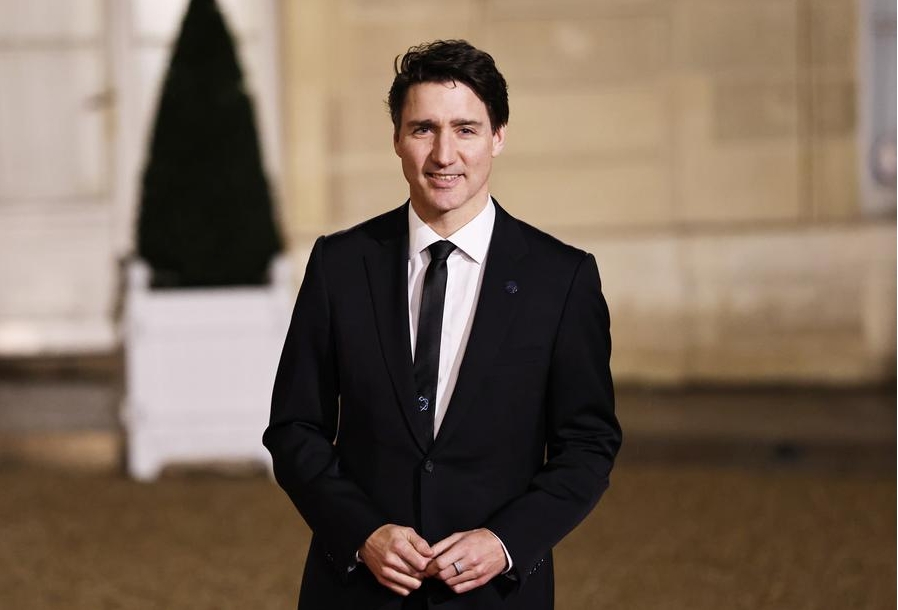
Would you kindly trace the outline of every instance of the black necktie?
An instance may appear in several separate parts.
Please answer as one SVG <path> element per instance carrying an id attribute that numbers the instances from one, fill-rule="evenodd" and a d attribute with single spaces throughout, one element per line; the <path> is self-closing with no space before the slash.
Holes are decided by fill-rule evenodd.
<path id="1" fill-rule="evenodd" d="M 428 431 L 428 440 L 432 440 L 434 431 L 434 413 L 435 409 L 443 312 L 447 279 L 447 258 L 456 247 L 451 242 L 443 240 L 434 243 L 428 247 L 431 258 L 424 277 L 420 310 L 418 322 L 414 363 L 414 372 L 418 395 L 416 400 L 417 416 L 424 419 L 422 426 Z"/>

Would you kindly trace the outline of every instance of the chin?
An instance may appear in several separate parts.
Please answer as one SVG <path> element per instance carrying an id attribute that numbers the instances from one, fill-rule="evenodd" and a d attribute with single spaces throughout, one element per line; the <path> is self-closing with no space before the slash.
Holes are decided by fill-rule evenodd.
<path id="1" fill-rule="evenodd" d="M 460 200 L 460 198 L 451 196 L 431 196 L 425 198 L 424 202 L 426 207 L 433 212 L 441 214 L 453 211 L 464 206 L 464 201 Z"/>

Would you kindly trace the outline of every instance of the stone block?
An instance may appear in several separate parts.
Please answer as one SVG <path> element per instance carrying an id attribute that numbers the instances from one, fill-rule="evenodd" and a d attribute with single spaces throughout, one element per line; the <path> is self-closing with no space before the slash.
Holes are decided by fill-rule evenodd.
<path id="1" fill-rule="evenodd" d="M 808 13 L 810 42 L 810 64 L 814 67 L 837 68 L 853 72 L 857 59 L 857 32 L 858 8 L 856 0 L 816 0 L 806 4 Z"/>
<path id="2" fill-rule="evenodd" d="M 71 203 L 68 207 L 24 206 L 5 209 L 0 206 L 0 276 L 3 280 L 3 288 L 0 292 L 0 354 L 9 356 L 112 350 L 117 342 L 113 313 L 115 307 L 117 272 L 110 254 L 113 250 L 112 211 L 109 206 Z"/>
<path id="3" fill-rule="evenodd" d="M 286 196 L 281 202 L 287 231 L 292 233 L 313 227 L 321 227 L 326 219 L 327 185 L 328 149 L 331 139 L 327 129 L 328 108 L 327 97 L 322 87 L 311 83 L 306 89 L 292 91 L 286 107 L 287 148 L 285 152 L 286 180 Z"/>
<path id="4" fill-rule="evenodd" d="M 50 47 L 39 53 L 19 48 L 0 52 L 0 134 L 0 197 L 5 202 L 18 199 L 29 201 L 104 198 L 111 188 L 109 170 L 111 160 L 108 115 L 89 105 L 107 85 L 102 48 L 98 45 L 86 45 L 65 50 Z"/>
<path id="5" fill-rule="evenodd" d="M 718 78 L 713 83 L 713 107 L 714 135 L 717 141 L 733 141 L 772 138 L 795 138 L 798 131 L 798 115 L 797 90 L 794 80 L 750 78 L 746 79 Z"/>
<path id="6" fill-rule="evenodd" d="M 361 168 L 336 170 L 332 178 L 332 199 L 328 211 L 329 226 L 334 229 L 345 228 L 398 206 L 408 198 L 408 186 L 402 175 L 398 158 L 392 168 L 379 167 L 375 162 L 371 164 L 372 168 L 366 170 Z"/>
<path id="7" fill-rule="evenodd" d="M 342 23 L 339 44 L 340 48 L 336 53 L 340 67 L 333 75 L 338 92 L 349 95 L 361 85 L 365 87 L 380 89 L 376 99 L 386 99 L 393 76 L 393 60 L 407 51 L 409 47 L 437 39 L 464 38 L 476 46 L 483 46 L 483 41 L 476 36 L 476 29 L 465 20 L 461 20 L 446 9 L 446 15 L 423 21 L 396 22 L 388 24 L 354 23 Z"/>
<path id="8" fill-rule="evenodd" d="M 330 138 L 330 154 L 339 156 L 348 154 L 367 153 L 393 156 L 393 128 L 388 108 L 385 102 L 386 96 L 386 89 L 360 85 L 355 91 L 344 91 L 332 98 L 328 112 L 328 118 Z M 387 89 L 390 81 L 385 81 Z"/>
<path id="9" fill-rule="evenodd" d="M 738 140 L 717 141 L 712 82 L 706 77 L 692 76 L 679 78 L 675 88 L 674 165 L 673 172 L 676 182 L 675 213 L 678 220 L 690 223 L 701 222 L 727 223 L 762 222 L 774 220 L 797 220 L 801 215 L 799 168 L 800 150 L 797 136 L 763 137 L 748 137 Z"/>
<path id="10" fill-rule="evenodd" d="M 569 18 L 577 19 L 597 16 L 647 14 L 664 14 L 669 10 L 670 0 L 556 0 L 549 2 L 542 0 L 485 0 L 489 17 L 497 20 Z"/>
<path id="11" fill-rule="evenodd" d="M 689 314 L 691 318 L 690 377 L 701 381 L 780 381 L 867 382 L 881 379 L 883 354 L 871 351 L 866 328 L 894 325 L 894 308 L 887 316 L 888 304 L 868 301 L 888 299 L 886 290 L 875 290 L 894 273 L 894 227 L 881 226 L 799 232 L 788 230 L 732 236 L 709 236 L 689 240 L 684 263 L 690 271 Z"/>
<path id="12" fill-rule="evenodd" d="M 569 164 L 561 157 L 553 161 L 547 160 L 539 166 L 507 164 L 494 169 L 491 185 L 493 194 L 515 214 L 539 226 L 549 228 L 582 227 L 626 227 L 665 226 L 671 221 L 670 180 L 667 168 L 658 163 L 604 165 L 581 159 Z"/>
<path id="13" fill-rule="evenodd" d="M 41 0 L 35 0 L 27 2 L 0 2 L 0 39 L 5 43 L 12 41 L 21 42 L 54 41 L 55 45 L 63 41 L 82 43 L 87 40 L 100 41 L 104 30 L 105 5 L 101 0 L 68 0 L 64 2 Z"/>
<path id="14" fill-rule="evenodd" d="M 797 0 L 759 0 L 751 2 L 723 2 L 719 0 L 684 0 L 675 4 L 673 23 L 673 46 L 677 64 L 682 68 L 721 71 L 744 68 L 773 72 L 794 71 L 797 63 Z"/>
<path id="15" fill-rule="evenodd" d="M 509 82 L 512 94 L 516 88 L 541 86 L 552 87 L 588 86 L 593 84 L 622 81 L 642 81 L 660 74 L 669 64 L 669 23 L 664 16 L 639 15 L 574 20 L 546 19 L 495 21 L 487 24 L 487 45 Z"/>
<path id="16" fill-rule="evenodd" d="M 719 231 L 679 234 L 668 231 L 619 232 L 605 229 L 572 228 L 556 231 L 557 237 L 595 254 L 612 318 L 612 367 L 617 381 L 666 383 L 874 383 L 894 379 L 895 347 L 895 227 L 888 223 L 810 229 L 802 227 L 738 233 Z"/>
<path id="17" fill-rule="evenodd" d="M 859 195 L 857 155 L 857 144 L 853 136 L 839 138 L 815 138 L 810 151 L 811 166 L 810 185 L 814 220 L 846 220 L 860 217 L 861 213 Z"/>
<path id="18" fill-rule="evenodd" d="M 846 77 L 838 79 L 828 78 L 815 78 L 811 88 L 811 102 L 810 125 L 814 137 L 850 136 L 854 133 L 857 113 L 856 105 L 857 99 L 857 90 L 854 81 Z"/>
<path id="19" fill-rule="evenodd" d="M 503 154 L 506 158 L 529 157 L 542 157 L 546 155 L 581 154 L 587 155 L 606 154 L 614 156 L 619 154 L 649 158 L 663 154 L 668 144 L 669 118 L 665 102 L 668 96 L 666 89 L 660 86 L 648 86 L 586 91 L 547 91 L 517 90 L 510 101 L 511 113 L 507 144 Z"/>
<path id="20" fill-rule="evenodd" d="M 400 23 L 415 25 L 421 25 L 431 21 L 471 22 L 479 18 L 481 14 L 480 3 L 474 0 L 458 0 L 449 5 L 438 0 L 417 0 L 413 3 L 406 0 L 337 0 L 337 18 L 349 24 L 365 24 L 381 26 L 390 26 Z"/>

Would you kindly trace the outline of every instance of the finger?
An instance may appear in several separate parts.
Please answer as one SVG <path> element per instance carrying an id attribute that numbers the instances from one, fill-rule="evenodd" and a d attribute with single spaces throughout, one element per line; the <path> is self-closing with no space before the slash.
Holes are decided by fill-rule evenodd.
<path id="1" fill-rule="evenodd" d="M 379 584 L 392 591 L 404 597 L 407 596 L 411 593 L 411 590 L 381 577 L 378 577 L 377 580 Z"/>
<path id="2" fill-rule="evenodd" d="M 421 573 L 425 571 L 429 561 L 429 557 L 423 556 L 415 546 L 409 540 L 397 546 L 396 552 L 401 560 L 407 565 L 410 570 Z"/>
<path id="3" fill-rule="evenodd" d="M 471 577 L 470 571 L 473 566 L 467 565 L 464 559 L 464 555 L 458 552 L 454 549 L 440 557 L 437 566 L 439 569 L 435 576 L 448 584 L 451 582 L 460 582 Z"/>
<path id="4" fill-rule="evenodd" d="M 413 566 L 409 564 L 401 554 L 397 552 L 398 553 L 391 553 L 384 557 L 383 564 L 384 568 L 388 567 L 396 571 L 414 578 L 418 578 L 423 573 Z"/>
<path id="5" fill-rule="evenodd" d="M 477 588 L 484 585 L 489 580 L 482 576 L 481 578 L 469 580 L 453 585 L 448 585 L 455 593 L 460 594 Z"/>
<path id="6" fill-rule="evenodd" d="M 465 532 L 458 532 L 452 534 L 449 536 L 438 542 L 431 547 L 432 551 L 432 557 L 438 557 L 444 553 L 447 550 L 453 546 L 461 539 L 465 536 Z"/>
<path id="7" fill-rule="evenodd" d="M 452 551 L 448 551 L 430 560 L 427 566 L 426 573 L 429 576 L 440 576 L 441 573 L 447 570 L 454 570 L 452 567 L 452 562 L 457 558 L 458 554 Z"/>
<path id="8" fill-rule="evenodd" d="M 426 540 L 412 530 L 408 540 L 415 550 L 422 556 L 428 558 L 432 557 L 434 554 L 433 550 Z"/>
<path id="9" fill-rule="evenodd" d="M 422 579 L 427 576 L 424 570 L 420 570 L 411 564 L 403 557 L 396 553 L 392 553 L 385 557 L 382 565 L 385 569 L 388 567 L 398 572 L 418 580 Z"/>
<path id="10" fill-rule="evenodd" d="M 387 587 L 396 590 L 403 590 L 406 592 L 402 595 L 408 595 L 410 591 L 418 589 L 422 584 L 420 579 L 408 575 L 400 571 L 385 566 L 379 575 L 378 580 Z"/>
<path id="11" fill-rule="evenodd" d="M 461 583 L 476 579 L 482 575 L 483 571 L 479 565 L 467 565 L 462 561 L 457 561 L 461 572 L 456 571 L 455 564 L 450 565 L 447 569 L 441 572 L 441 576 L 444 576 L 443 580 L 449 586 L 457 585 Z"/>
<path id="12" fill-rule="evenodd" d="M 450 547 L 450 549 L 430 560 L 427 567 L 426 573 L 430 576 L 438 576 L 442 581 L 448 576 L 450 569 L 453 574 L 456 572 L 453 566 L 453 562 L 457 561 L 461 556 L 460 550 Z"/>
<path id="13" fill-rule="evenodd" d="M 464 571 L 460 574 L 452 573 L 449 577 L 444 580 L 445 584 L 458 593 L 470 590 L 482 586 L 499 573 L 485 564 L 479 564 L 470 567 L 464 566 Z"/>

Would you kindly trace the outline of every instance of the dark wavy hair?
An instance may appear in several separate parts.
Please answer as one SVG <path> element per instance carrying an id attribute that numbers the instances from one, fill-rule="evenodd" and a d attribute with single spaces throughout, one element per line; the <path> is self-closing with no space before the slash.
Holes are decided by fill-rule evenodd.
<path id="1" fill-rule="evenodd" d="M 492 56 L 463 40 L 438 40 L 409 48 L 403 56 L 397 56 L 394 61 L 395 76 L 387 100 L 395 133 L 399 131 L 401 123 L 401 114 L 408 90 L 415 84 L 434 82 L 438 83 L 459 82 L 468 86 L 486 106 L 493 133 L 507 124 L 509 115 L 508 97 L 506 81 L 496 66 Z"/>

